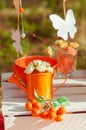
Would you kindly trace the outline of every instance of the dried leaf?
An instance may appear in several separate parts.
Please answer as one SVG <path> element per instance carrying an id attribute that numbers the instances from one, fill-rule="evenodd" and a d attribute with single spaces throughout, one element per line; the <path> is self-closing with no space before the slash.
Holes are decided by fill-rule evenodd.
<path id="1" fill-rule="evenodd" d="M 19 30 L 17 30 L 13 32 L 11 37 L 15 42 L 14 41 L 13 45 L 17 52 L 18 52 L 22 55 L 23 55 L 23 51 L 20 43 L 20 34 Z"/>
<path id="2" fill-rule="evenodd" d="M 19 7 L 19 0 L 13 0 L 13 4 L 17 10 Z"/>

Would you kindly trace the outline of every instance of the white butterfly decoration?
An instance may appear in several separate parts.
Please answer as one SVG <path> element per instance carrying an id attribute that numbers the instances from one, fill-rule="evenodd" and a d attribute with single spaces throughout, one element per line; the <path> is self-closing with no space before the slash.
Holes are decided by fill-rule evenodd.
<path id="1" fill-rule="evenodd" d="M 16 50 L 18 52 L 22 55 L 23 55 L 22 46 L 21 48 L 20 39 L 20 32 L 21 31 L 17 30 L 13 32 L 11 37 L 15 42 L 14 41 L 13 46 Z"/>
<path id="2" fill-rule="evenodd" d="M 60 17 L 59 16 L 55 14 L 51 14 L 49 17 L 53 24 L 53 26 L 57 31 L 58 29 L 57 34 L 57 35 L 65 40 L 69 39 L 68 38 L 68 33 L 71 39 L 72 38 L 73 39 L 76 32 L 77 32 L 77 28 L 75 26 L 76 22 L 72 8 L 71 10 L 70 8 L 67 12 L 65 19 L 65 20 Z"/>

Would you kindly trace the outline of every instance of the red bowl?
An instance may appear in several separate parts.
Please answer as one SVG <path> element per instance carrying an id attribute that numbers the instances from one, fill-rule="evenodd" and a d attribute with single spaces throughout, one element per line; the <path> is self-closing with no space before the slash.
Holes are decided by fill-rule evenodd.
<path id="1" fill-rule="evenodd" d="M 16 60 L 15 61 L 15 62 L 13 66 L 13 71 L 15 75 L 16 75 L 18 79 L 24 81 L 22 82 L 26 83 L 26 73 L 25 75 L 24 71 L 29 63 L 34 60 L 41 60 L 47 62 L 51 64 L 51 67 L 55 68 L 54 69 L 54 74 L 56 72 L 57 68 L 57 60 L 53 58 L 46 56 L 26 56 L 19 58 Z"/>

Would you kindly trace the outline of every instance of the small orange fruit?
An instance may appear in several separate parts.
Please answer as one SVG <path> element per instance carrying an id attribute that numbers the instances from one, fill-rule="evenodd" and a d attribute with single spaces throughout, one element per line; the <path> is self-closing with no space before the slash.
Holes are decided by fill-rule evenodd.
<path id="1" fill-rule="evenodd" d="M 48 117 L 48 112 L 46 111 L 44 111 L 40 113 L 40 117 L 43 119 L 47 119 Z"/>
<path id="2" fill-rule="evenodd" d="M 51 112 L 56 112 L 56 108 L 52 106 L 49 110 Z"/>
<path id="3" fill-rule="evenodd" d="M 63 120 L 64 119 L 63 115 L 57 115 L 55 119 L 55 121 L 59 122 Z"/>
<path id="4" fill-rule="evenodd" d="M 40 110 L 41 108 L 41 104 L 39 102 L 35 102 L 33 105 L 33 108 L 36 108 Z"/>
<path id="5" fill-rule="evenodd" d="M 31 102 L 27 102 L 26 105 L 26 109 L 29 111 L 33 110 L 32 109 L 32 103 Z"/>
<path id="6" fill-rule="evenodd" d="M 61 115 L 66 113 L 66 108 L 63 106 L 61 107 L 57 110 L 57 114 L 60 114 Z"/>
<path id="7" fill-rule="evenodd" d="M 36 99 L 32 99 L 31 101 L 33 105 L 36 101 L 37 103 L 37 100 Z"/>
<path id="8" fill-rule="evenodd" d="M 39 109 L 36 109 L 36 108 L 32 110 L 32 116 L 38 117 L 40 113 Z"/>
<path id="9" fill-rule="evenodd" d="M 52 111 L 51 113 L 49 110 L 48 117 L 50 119 L 55 119 L 56 117 L 56 112 Z"/>

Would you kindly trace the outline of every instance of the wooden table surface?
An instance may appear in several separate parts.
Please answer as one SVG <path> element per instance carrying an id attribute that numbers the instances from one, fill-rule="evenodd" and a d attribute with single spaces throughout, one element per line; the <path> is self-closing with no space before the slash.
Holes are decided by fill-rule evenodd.
<path id="1" fill-rule="evenodd" d="M 70 100 L 71 104 L 71 105 L 66 107 L 68 112 L 74 112 L 70 114 L 65 114 L 65 118 L 63 122 L 58 123 L 54 121 L 47 120 L 43 120 L 39 118 L 36 118 L 28 115 L 31 114 L 27 112 L 25 108 L 25 103 L 27 102 L 27 98 L 25 93 L 21 90 L 15 84 L 6 82 L 5 81 L 10 77 L 11 73 L 6 73 L 2 74 L 2 90 L 3 94 L 2 103 L 2 112 L 4 117 L 5 129 L 6 130 L 45 130 L 49 129 L 50 130 L 58 130 L 56 129 L 63 130 L 86 130 L 86 70 L 78 70 L 73 78 L 67 80 L 66 84 L 61 88 L 54 94 L 54 97 L 58 97 L 65 96 Z M 61 83 L 63 79 L 54 79 L 53 82 L 54 89 L 59 83 Z M 78 113 L 73 113 L 76 112 Z"/>

